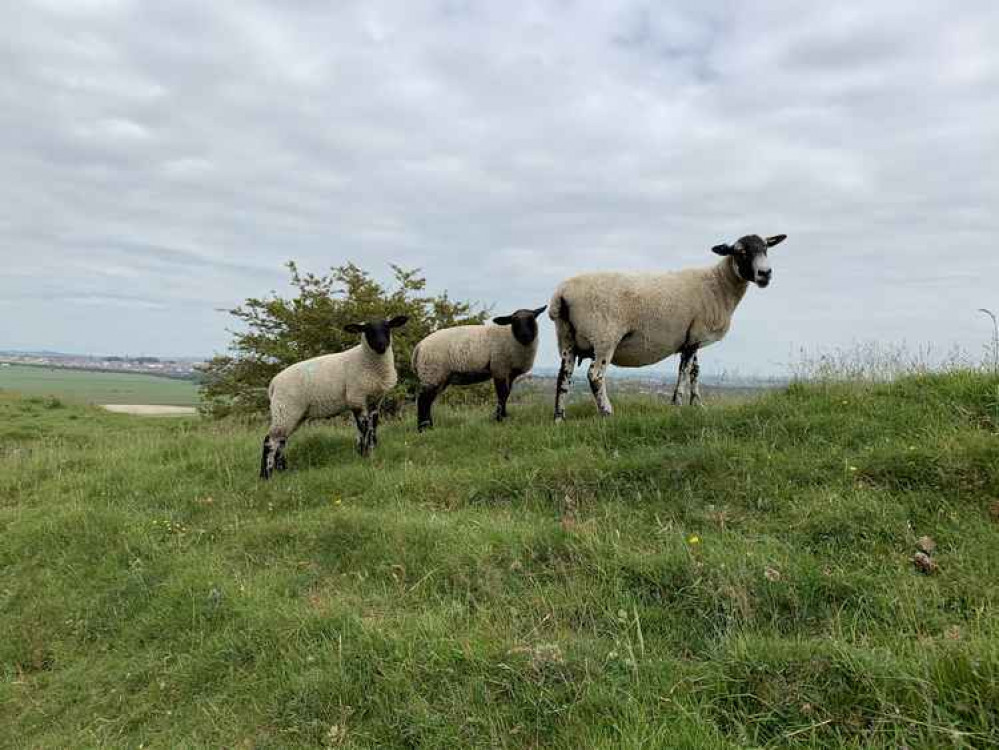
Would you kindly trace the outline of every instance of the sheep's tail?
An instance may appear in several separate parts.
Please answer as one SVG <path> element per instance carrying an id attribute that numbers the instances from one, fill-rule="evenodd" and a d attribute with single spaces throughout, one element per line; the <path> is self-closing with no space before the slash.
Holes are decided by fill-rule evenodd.
<path id="1" fill-rule="evenodd" d="M 570 307 L 568 302 L 564 297 L 560 287 L 554 294 L 549 304 L 548 311 L 549 316 L 555 323 L 557 339 L 560 352 L 569 349 L 574 351 L 578 350 L 575 327 L 570 318 Z"/>
<path id="2" fill-rule="evenodd" d="M 567 311 L 568 307 L 563 299 L 561 289 L 557 289 L 550 300 L 547 311 L 549 317 L 552 321 L 567 320 Z"/>

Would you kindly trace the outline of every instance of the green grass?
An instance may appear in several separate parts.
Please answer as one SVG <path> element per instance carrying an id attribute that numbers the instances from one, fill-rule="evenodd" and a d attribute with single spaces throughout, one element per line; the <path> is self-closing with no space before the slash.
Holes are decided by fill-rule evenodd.
<path id="1" fill-rule="evenodd" d="M 590 403 L 579 397 L 561 428 L 550 426 L 548 405 L 518 406 L 504 426 L 488 422 L 490 408 L 440 411 L 437 431 L 417 436 L 410 420 L 384 425 L 376 457 L 367 462 L 353 454 L 351 428 L 340 424 L 307 427 L 290 442 L 291 470 L 266 484 L 256 480 L 262 425 L 146 420 L 40 400 L 0 399 L 0 744 L 5 747 L 310 748 L 736 748 L 740 747 L 975 748 L 999 745 L 999 379 L 954 373 L 878 386 L 797 386 L 750 401 L 677 411 L 650 399 L 618 399 L 615 418 L 598 420 Z M 910 559 L 923 534 L 936 540 L 936 575 L 919 575 Z"/>
<path id="2" fill-rule="evenodd" d="M 191 406 L 197 405 L 199 399 L 196 382 L 141 374 L 74 370 L 33 366 L 12 365 L 7 367 L 0 367 L 0 391 L 12 391 L 28 396 L 48 396 L 74 403 L 105 404 L 145 404 Z"/>

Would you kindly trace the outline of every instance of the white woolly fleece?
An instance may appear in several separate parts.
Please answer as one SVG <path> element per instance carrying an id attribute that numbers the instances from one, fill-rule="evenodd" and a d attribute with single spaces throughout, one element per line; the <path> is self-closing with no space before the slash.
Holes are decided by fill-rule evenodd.
<path id="1" fill-rule="evenodd" d="M 365 410 L 378 405 L 386 393 L 396 385 L 398 379 L 391 344 L 383 354 L 376 354 L 362 338 L 362 343 L 344 352 L 320 356 L 294 364 L 277 374 L 271 381 L 269 388 L 271 419 L 270 436 L 287 438 L 305 418 L 329 418 L 349 410 Z"/>
<path id="2" fill-rule="evenodd" d="M 443 329 L 430 334 L 418 344 L 413 353 L 412 364 L 422 384 L 443 387 L 452 374 L 488 374 L 497 379 L 508 379 L 513 373 L 524 374 L 532 369 L 538 346 L 538 336 L 527 346 L 519 343 L 514 337 L 510 326 L 486 325 L 470 325 Z"/>

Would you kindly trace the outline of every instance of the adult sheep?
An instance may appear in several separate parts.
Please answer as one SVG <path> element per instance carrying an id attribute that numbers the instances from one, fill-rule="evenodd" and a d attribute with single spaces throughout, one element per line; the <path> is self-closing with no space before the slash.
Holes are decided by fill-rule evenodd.
<path id="1" fill-rule="evenodd" d="M 435 400 L 449 385 L 469 385 L 493 380 L 497 398 L 496 421 L 502 421 L 507 415 L 506 405 L 515 380 L 532 369 L 536 353 L 538 329 L 536 318 L 547 308 L 543 306 L 534 310 L 520 309 L 510 315 L 497 317 L 491 321 L 496 325 L 467 325 L 438 330 L 421 340 L 413 350 L 412 365 L 421 383 L 418 398 L 418 430 L 422 431 L 433 426 L 432 407 Z"/>
<path id="2" fill-rule="evenodd" d="M 345 332 L 362 334 L 361 343 L 347 351 L 317 357 L 294 364 L 278 373 L 270 382 L 269 389 L 271 424 L 263 443 L 260 477 L 267 480 L 275 470 L 284 470 L 287 466 L 285 451 L 287 441 L 302 422 L 309 418 L 328 418 L 351 410 L 358 430 L 357 448 L 360 455 L 368 455 L 377 443 L 378 410 L 384 395 L 397 384 L 397 376 L 391 342 L 391 330 L 406 323 L 408 316 L 397 316 L 389 320 L 376 320 L 344 326 Z"/>
<path id="3" fill-rule="evenodd" d="M 556 385 L 555 422 L 564 420 L 565 399 L 576 362 L 588 357 L 593 360 L 588 372 L 589 383 L 601 414 L 607 416 L 614 412 L 606 392 L 605 375 L 609 363 L 623 367 L 638 367 L 654 364 L 678 352 L 680 356 L 679 372 L 672 403 L 683 404 L 686 381 L 690 381 L 690 403 L 700 403 L 698 350 L 725 337 L 733 314 L 751 282 L 762 288 L 768 286 L 773 276 L 766 251 L 786 239 L 784 234 L 764 238 L 748 234 L 732 244 L 715 245 L 711 250 L 724 259 L 712 267 L 657 273 L 628 273 L 602 272 L 582 274 L 561 282 L 553 296 L 547 313 L 555 323 L 561 363 Z"/>

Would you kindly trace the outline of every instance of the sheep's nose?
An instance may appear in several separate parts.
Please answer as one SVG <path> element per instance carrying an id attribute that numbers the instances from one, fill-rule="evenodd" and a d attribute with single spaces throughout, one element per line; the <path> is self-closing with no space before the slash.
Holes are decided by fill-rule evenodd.
<path id="1" fill-rule="evenodd" d="M 773 273 L 772 269 L 768 269 L 764 270 L 760 270 L 758 273 L 761 279 L 769 281 L 771 278 Z"/>

